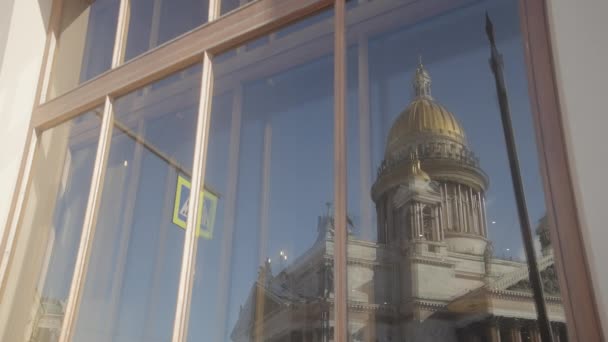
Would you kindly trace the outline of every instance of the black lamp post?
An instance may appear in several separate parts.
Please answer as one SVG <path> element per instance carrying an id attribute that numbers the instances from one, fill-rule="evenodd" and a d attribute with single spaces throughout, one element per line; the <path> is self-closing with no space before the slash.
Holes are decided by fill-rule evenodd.
<path id="1" fill-rule="evenodd" d="M 486 12 L 486 31 L 491 47 L 491 51 L 490 66 L 494 75 L 501 115 L 503 131 L 504 133 L 509 162 L 522 236 L 529 269 L 529 278 L 533 293 L 537 312 L 540 335 L 543 342 L 553 342 L 551 327 L 548 317 L 545 304 L 542 283 L 534 249 L 532 232 L 526 203 L 523 184 L 516 147 L 503 72 L 503 63 L 501 54 L 498 51 L 495 44 L 494 31 L 491 21 Z"/>

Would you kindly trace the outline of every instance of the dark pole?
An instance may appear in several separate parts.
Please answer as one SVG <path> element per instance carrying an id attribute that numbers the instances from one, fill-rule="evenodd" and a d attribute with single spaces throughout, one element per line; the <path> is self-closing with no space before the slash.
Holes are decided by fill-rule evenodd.
<path id="1" fill-rule="evenodd" d="M 495 80 L 502 121 L 503 130 L 505 138 L 512 180 L 517 206 L 518 214 L 523 241 L 529 269 L 529 278 L 533 292 L 538 319 L 540 335 L 543 342 L 551 342 L 553 341 L 551 328 L 546 309 L 541 279 L 534 250 L 533 239 L 525 197 L 523 184 L 516 147 L 503 73 L 503 66 L 502 57 L 496 47 L 495 43 L 493 26 L 487 13 L 486 14 L 486 32 L 491 45 L 491 53 L 490 64 Z"/>

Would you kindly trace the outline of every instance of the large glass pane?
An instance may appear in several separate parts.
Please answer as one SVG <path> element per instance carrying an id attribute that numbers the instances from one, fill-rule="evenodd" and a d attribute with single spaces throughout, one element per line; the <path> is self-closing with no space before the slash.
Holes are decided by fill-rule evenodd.
<path id="1" fill-rule="evenodd" d="M 221 15 L 229 12 L 233 10 L 250 2 L 255 1 L 253 0 L 220 0 L 221 11 Z"/>
<path id="2" fill-rule="evenodd" d="M 25 341 L 50 342 L 58 340 L 68 297 L 86 209 L 100 128 L 100 120 L 102 109 L 100 108 L 79 116 L 42 133 L 34 157 L 30 187 L 19 232 L 14 258 L 0 310 L 4 327 L 0 340 L 5 341 Z"/>
<path id="3" fill-rule="evenodd" d="M 285 34 L 292 26 L 257 41 L 258 47 L 250 50 L 240 47 L 214 58 L 214 92 L 205 181 L 204 209 L 198 243 L 193 295 L 190 312 L 189 341 L 329 341 L 333 334 L 333 205 L 333 10 L 310 19 L 293 35 Z"/>
<path id="4" fill-rule="evenodd" d="M 500 341 L 500 336 L 510 336 L 505 341 L 539 340 L 538 325 L 512 187 L 493 75 L 488 65 L 489 45 L 485 30 L 485 12 L 494 19 L 498 47 L 504 56 L 505 72 L 531 219 L 541 223 L 537 240 L 537 257 L 547 296 L 546 301 L 550 319 L 564 342 L 565 317 L 554 269 L 554 258 L 546 233 L 544 198 L 538 163 L 528 96 L 523 46 L 518 17 L 518 1 L 396 1 L 350 2 L 347 13 L 348 58 L 348 213 L 353 231 L 348 245 L 349 336 L 352 341 Z"/>
<path id="5" fill-rule="evenodd" d="M 184 227 L 179 219 L 175 199 L 187 198 L 187 191 L 180 186 L 183 181 L 188 181 L 191 175 L 201 75 L 201 65 L 196 65 L 114 101 L 115 118 L 107 168 L 83 296 L 77 320 L 74 341 L 96 342 L 101 341 L 170 341 L 172 332 L 184 239 Z"/>
<path id="6" fill-rule="evenodd" d="M 119 3 L 119 0 L 97 0 L 93 1 L 73 0 L 65 0 L 62 7 L 60 28 L 58 34 L 58 39 L 48 92 L 48 97 L 53 98 L 102 73 L 111 67 L 112 57 L 116 32 Z"/>
<path id="7" fill-rule="evenodd" d="M 208 17 L 208 0 L 130 0 L 130 17 L 125 57 L 128 60 L 182 34 L 206 22 Z"/>

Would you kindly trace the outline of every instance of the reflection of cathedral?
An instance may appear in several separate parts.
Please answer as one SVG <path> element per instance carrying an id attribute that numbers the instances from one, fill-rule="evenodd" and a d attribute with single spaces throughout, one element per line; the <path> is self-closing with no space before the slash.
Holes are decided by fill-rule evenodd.
<path id="1" fill-rule="evenodd" d="M 528 281 L 528 269 L 525 263 L 494 258 L 487 234 L 484 194 L 488 186 L 488 179 L 468 145 L 463 128 L 452 113 L 432 99 L 430 89 L 430 78 L 423 66 L 419 64 L 414 80 L 415 98 L 394 122 L 388 137 L 385 156 L 371 193 L 377 212 L 377 243 L 360 240 L 350 235 L 348 242 L 348 281 L 349 331 L 352 341 L 540 341 L 535 321 L 534 303 Z M 273 275 L 269 264 L 261 267 L 258 278 L 242 308 L 231 335 L 233 341 L 333 341 L 333 309 L 333 219 L 329 214 L 319 218 L 319 235 L 314 245 L 278 275 Z M 553 256 L 546 233 L 546 224 L 538 228 L 544 253 L 538 261 L 545 288 L 547 308 L 555 330 L 556 341 L 565 341 L 565 319 L 553 266 Z"/>

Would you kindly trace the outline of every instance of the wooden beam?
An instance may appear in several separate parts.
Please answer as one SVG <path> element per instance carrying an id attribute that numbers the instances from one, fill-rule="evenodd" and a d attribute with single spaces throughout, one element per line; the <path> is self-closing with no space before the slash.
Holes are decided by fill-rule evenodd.
<path id="1" fill-rule="evenodd" d="M 120 66 L 114 68 L 83 84 L 77 88 L 46 103 L 35 109 L 32 118 L 33 127 L 44 129 L 55 125 L 103 103 L 105 95 L 118 96 L 124 94 L 176 72 L 200 61 L 205 51 L 212 53 L 220 52 L 260 36 L 270 33 L 280 27 L 329 6 L 332 3 L 328 0 L 259 0 L 234 11 L 219 19 L 206 24 L 156 48 Z"/>

